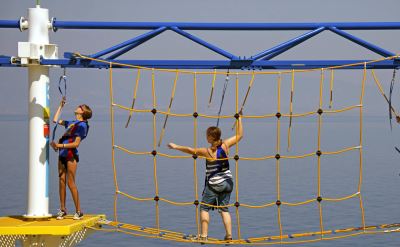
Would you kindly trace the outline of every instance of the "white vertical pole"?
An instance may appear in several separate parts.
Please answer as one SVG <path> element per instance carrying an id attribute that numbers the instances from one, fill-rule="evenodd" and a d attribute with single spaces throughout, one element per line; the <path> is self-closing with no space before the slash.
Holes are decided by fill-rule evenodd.
<path id="1" fill-rule="evenodd" d="M 49 165 L 48 161 L 49 143 L 48 131 L 50 111 L 49 110 L 49 68 L 45 66 L 36 65 L 30 63 L 28 67 L 29 95 L 29 170 L 27 214 L 24 216 L 31 218 L 41 218 L 52 217 L 49 213 Z M 40 50 L 37 51 L 38 54 L 44 54 L 45 44 L 49 44 L 49 16 L 48 9 L 44 9 L 37 5 L 36 8 L 29 8 L 28 12 L 29 30 L 29 42 Z"/>

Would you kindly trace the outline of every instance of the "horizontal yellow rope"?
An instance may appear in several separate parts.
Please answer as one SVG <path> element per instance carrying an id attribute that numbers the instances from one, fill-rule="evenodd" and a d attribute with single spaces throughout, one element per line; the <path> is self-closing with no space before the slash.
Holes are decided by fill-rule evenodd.
<path id="1" fill-rule="evenodd" d="M 339 113 L 352 110 L 353 109 L 362 107 L 362 105 L 354 105 L 352 106 L 346 107 L 341 109 L 333 110 L 325 110 L 324 113 L 330 114 L 335 113 Z"/>
<path id="2" fill-rule="evenodd" d="M 115 148 L 123 151 L 129 154 L 134 155 L 151 155 L 151 152 L 143 152 L 131 151 L 123 147 L 116 145 L 114 145 Z"/>
<path id="3" fill-rule="evenodd" d="M 351 147 L 336 151 L 330 151 L 332 152 L 325 151 L 324 150 L 323 155 L 332 155 L 339 154 L 353 150 L 354 150 L 358 149 L 357 150 L 361 148 L 361 146 L 353 146 L 355 147 Z"/>
<path id="4" fill-rule="evenodd" d="M 272 202 L 270 203 L 269 203 L 261 205 L 256 205 L 244 204 L 244 203 L 239 205 L 241 205 L 241 207 L 243 207 L 256 209 L 259 208 L 257 209 L 264 208 L 274 206 L 276 206 L 276 202 Z"/>
<path id="5" fill-rule="evenodd" d="M 112 65 L 115 69 L 115 65 L 128 68 L 132 68 L 146 70 L 151 70 L 163 72 L 175 73 L 178 71 L 175 69 L 158 69 L 152 68 L 133 65 L 115 62 L 112 62 L 102 59 L 85 56 L 79 53 L 74 53 L 74 57 L 75 56 L 85 59 L 99 62 Z M 294 72 L 298 73 L 299 72 L 311 72 L 320 71 L 322 68 L 316 68 L 312 69 L 287 70 L 277 71 L 264 71 L 238 72 L 234 74 L 241 75 L 253 75 L 251 74 L 260 75 L 269 75 L 288 74 Z M 366 62 L 362 62 L 356 63 L 337 66 L 333 66 L 324 68 L 325 69 L 340 69 L 352 67 L 356 66 L 365 65 L 376 63 L 382 61 L 388 60 L 392 60 L 400 57 L 399 55 L 394 55 L 396 56 L 387 57 Z M 225 72 L 213 71 L 196 71 L 198 72 L 187 70 L 177 70 L 183 74 L 193 74 L 212 75 L 216 74 L 225 75 Z"/>
<path id="6" fill-rule="evenodd" d="M 301 117 L 308 116 L 316 114 L 316 111 L 309 111 L 311 112 L 300 113 L 294 114 L 296 113 L 290 114 L 281 114 L 281 116 L 286 117 Z"/>
<path id="7" fill-rule="evenodd" d="M 313 153 L 303 154 L 304 155 L 289 156 L 280 156 L 281 159 L 297 159 L 304 158 L 316 155 L 314 151 Z"/>
<path id="8" fill-rule="evenodd" d="M 353 198 L 359 195 L 360 193 L 358 192 L 356 193 L 355 193 L 351 195 L 339 198 L 325 198 L 324 196 L 323 200 L 328 201 L 336 202 L 341 201 L 347 200 L 351 198 Z"/>
<path id="9" fill-rule="evenodd" d="M 316 115 L 319 113 L 316 111 L 308 111 L 310 112 L 298 113 L 293 113 L 292 115 L 288 113 L 281 113 L 281 117 L 302 117 Z M 157 110 L 157 114 L 167 115 L 175 117 L 193 117 L 193 113 L 176 113 L 165 111 Z M 134 112 L 151 113 L 152 109 L 142 109 L 132 108 L 118 104 L 114 103 L 113 106 L 117 107 L 124 110 Z M 362 105 L 354 105 L 335 110 L 327 110 L 323 112 L 326 113 L 331 114 L 335 113 L 339 113 L 352 110 L 356 108 L 362 107 Z M 223 119 L 234 118 L 234 114 L 230 115 L 209 115 L 198 113 L 198 117 L 208 118 L 215 119 L 219 118 Z M 251 119 L 272 118 L 277 116 L 274 112 L 273 114 L 255 115 L 243 115 L 240 117 L 245 118 Z"/>
<path id="10" fill-rule="evenodd" d="M 268 155 L 270 156 L 254 157 L 240 157 L 241 160 L 250 160 L 257 161 L 270 159 L 275 158 L 275 155 Z"/>
<path id="11" fill-rule="evenodd" d="M 150 111 L 150 114 L 152 109 L 142 109 L 132 108 L 118 104 L 114 103 L 111 105 L 128 111 L 137 112 L 149 113 Z"/>
<path id="12" fill-rule="evenodd" d="M 342 153 L 351 151 L 352 150 L 360 149 L 362 147 L 360 146 L 352 146 L 354 147 L 350 147 L 335 151 L 323 151 L 322 154 L 325 155 L 334 155 Z M 152 151 L 146 152 L 140 152 L 128 150 L 129 149 L 116 145 L 114 145 L 115 148 L 125 152 L 132 155 L 152 155 Z M 312 153 L 308 153 L 300 155 L 294 155 L 290 156 L 288 155 L 284 155 L 280 156 L 280 159 L 299 159 L 308 157 L 316 155 L 316 154 L 317 153 L 313 152 Z M 157 152 L 157 155 L 160 156 L 175 159 L 188 159 L 193 158 L 192 156 L 188 155 L 171 155 L 159 152 Z M 254 157 L 240 157 L 241 160 L 249 160 L 258 161 L 271 159 L 275 158 L 275 155 L 266 155 L 268 156 Z M 206 159 L 211 161 L 222 160 L 234 160 L 236 156 L 230 156 L 227 158 L 220 158 L 218 159 L 214 158 L 210 158 L 203 156 L 198 155 L 197 158 L 202 159 Z"/>
<path id="13" fill-rule="evenodd" d="M 316 201 L 316 199 L 309 199 L 311 200 L 307 200 L 302 202 L 292 203 L 286 202 L 282 202 L 282 205 L 293 206 L 299 206 L 311 203 Z"/>
<path id="14" fill-rule="evenodd" d="M 151 201 L 155 199 L 153 198 L 141 198 L 130 195 L 121 191 L 117 191 L 116 193 L 117 193 L 133 200 L 142 201 Z"/>
<path id="15" fill-rule="evenodd" d="M 163 201 L 163 202 L 177 206 L 190 206 L 194 205 L 194 201 L 186 202 L 178 202 L 159 197 L 159 201 Z M 271 202 L 264 204 L 258 205 L 244 204 L 246 203 L 240 204 L 240 207 L 258 209 L 270 207 L 276 205 L 276 202 Z M 303 201 L 294 203 L 290 202 L 281 201 L 281 204 L 284 205 L 293 207 L 294 206 L 299 206 L 311 203 L 316 201 L 318 199 L 310 199 Z M 124 192 L 118 191 L 117 192 L 117 193 L 122 195 L 133 200 L 142 201 L 151 201 L 155 199 L 153 198 L 141 198 L 133 196 Z M 356 197 L 359 193 L 358 191 L 357 193 L 347 196 L 339 198 L 323 198 L 323 200 L 336 202 L 350 199 L 351 198 Z M 199 205 L 203 205 L 215 208 L 236 207 L 234 203 L 226 205 L 220 206 L 199 202 Z"/>
<path id="16" fill-rule="evenodd" d="M 160 196 L 159 200 L 170 204 L 172 205 L 179 206 L 184 206 L 193 205 L 193 202 L 177 202 L 165 199 L 166 198 L 161 198 Z"/>

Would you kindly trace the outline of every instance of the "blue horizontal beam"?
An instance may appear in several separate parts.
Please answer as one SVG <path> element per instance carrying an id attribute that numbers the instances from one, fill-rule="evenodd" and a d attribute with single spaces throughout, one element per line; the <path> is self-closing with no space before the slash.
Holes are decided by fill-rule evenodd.
<path id="1" fill-rule="evenodd" d="M 329 30 L 336 34 L 337 34 L 353 42 L 370 50 L 376 53 L 385 57 L 389 57 L 397 55 L 396 54 L 379 47 L 373 44 L 363 40 L 355 36 L 341 30 L 335 27 L 329 27 Z"/>
<path id="2" fill-rule="evenodd" d="M 0 28 L 17 28 L 19 29 L 20 27 L 19 20 L 0 20 Z"/>
<path id="3" fill-rule="evenodd" d="M 342 30 L 400 30 L 400 22 L 333 22 L 311 23 L 199 23 L 167 22 L 111 22 L 89 21 L 66 21 L 54 20 L 53 27 L 55 30 L 60 29 L 106 29 L 113 30 L 117 29 L 134 30 L 150 30 L 165 26 L 166 28 L 176 27 L 182 30 L 314 30 L 322 26 L 329 27 L 335 27 Z M 19 28 L 19 20 L 0 20 L 0 28 Z"/>
<path id="4" fill-rule="evenodd" d="M 4 56 L 0 55 L 0 66 L 10 66 L 11 64 L 11 57 L 7 56 Z"/>
<path id="5" fill-rule="evenodd" d="M 400 30 L 400 22 L 334 22 L 312 23 L 193 23 L 171 22 L 111 22 L 89 21 L 66 21 L 54 20 L 53 24 L 54 30 L 61 29 L 106 29 L 113 30 L 118 29 L 141 30 L 150 30 L 165 26 L 166 28 L 175 27 L 184 30 L 314 30 L 321 26 L 338 28 L 342 30 Z M 0 20 L 0 28 L 15 28 L 19 29 L 19 20 Z"/>
<path id="6" fill-rule="evenodd" d="M 276 56 L 292 48 L 318 34 L 325 30 L 325 27 L 320 27 L 315 30 L 309 32 L 300 36 L 276 46 L 253 56 L 252 55 L 252 59 L 257 60 L 272 54 Z"/>
<path id="7" fill-rule="evenodd" d="M 131 65 L 155 68 L 188 69 L 271 69 L 301 69 L 320 68 L 345 65 L 349 64 L 369 62 L 364 60 L 286 60 L 270 61 L 260 60 L 256 61 L 248 60 L 239 60 L 235 61 L 225 60 L 113 60 L 112 62 Z M 100 62 L 81 59 L 41 59 L 41 65 L 57 65 L 62 67 L 77 68 L 109 68 L 109 63 Z M 367 64 L 367 69 L 391 69 L 400 67 L 400 61 L 396 60 L 385 60 L 383 61 Z M 344 68 L 345 69 L 363 69 L 364 65 L 361 65 Z M 114 64 L 112 68 L 127 68 L 125 67 Z"/>
<path id="8" fill-rule="evenodd" d="M 154 29 L 165 26 L 166 28 L 176 27 L 182 30 L 314 30 L 322 26 L 329 27 L 336 27 L 343 30 L 396 30 L 400 29 L 400 22 L 350 22 L 328 23 L 330 22 L 322 23 L 193 23 L 171 22 L 115 22 L 73 21 L 63 21 L 55 20 L 53 26 L 57 29 L 135 29 L 133 30 L 142 29 Z"/>

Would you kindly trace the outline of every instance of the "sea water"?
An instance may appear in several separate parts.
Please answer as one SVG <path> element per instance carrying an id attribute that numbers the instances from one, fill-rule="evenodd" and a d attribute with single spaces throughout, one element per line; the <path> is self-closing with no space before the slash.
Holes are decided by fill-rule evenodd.
<path id="1" fill-rule="evenodd" d="M 398 126 L 391 133 L 387 120 L 383 117 L 366 117 L 363 123 L 363 147 L 362 194 L 366 225 L 374 225 L 400 222 L 400 155 L 393 147 L 400 144 Z M 87 214 L 106 214 L 108 219 L 113 220 L 113 198 L 115 190 L 111 160 L 111 140 L 110 121 L 106 118 L 90 121 L 90 134 L 79 148 L 81 159 L 77 173 L 77 182 L 83 212 Z M 20 215 L 26 213 L 27 177 L 27 122 L 25 117 L 5 116 L 0 121 L 1 143 L 0 215 Z M 231 160 L 231 171 L 239 178 L 239 202 L 255 205 L 276 201 L 276 163 L 273 159 L 261 161 L 239 161 L 238 168 Z M 360 180 L 359 153 L 358 149 L 339 155 L 321 156 L 321 195 L 326 197 L 337 198 L 356 193 Z M 317 158 L 313 156 L 297 160 L 281 159 L 280 170 L 281 201 L 298 202 L 316 198 L 318 185 Z M 157 175 L 160 197 L 179 202 L 194 201 L 193 159 L 172 159 L 157 157 Z M 131 156 L 116 150 L 117 181 L 120 191 L 139 197 L 155 197 L 153 158 L 146 156 Z M 276 153 L 276 119 L 259 122 L 244 119 L 245 136 L 239 145 L 239 157 L 259 157 Z M 332 151 L 359 145 L 359 122 L 357 117 L 332 119 L 326 117 L 323 121 L 321 136 L 321 150 Z M 281 122 L 281 155 L 297 155 L 317 151 L 318 129 L 317 116 L 306 121 L 293 119 L 291 139 L 291 150 L 287 150 L 288 120 Z M 152 151 L 152 118 L 135 117 L 128 130 L 124 128 L 126 115 L 116 119 L 116 144 L 138 151 Z M 276 205 L 268 208 L 258 209 L 239 208 L 241 233 L 244 238 L 279 234 Z M 361 226 L 360 200 L 356 197 L 342 202 L 322 202 L 324 226 L 325 230 Z M 282 227 L 285 234 L 319 230 L 319 214 L 317 202 L 297 207 L 282 206 Z M 194 206 L 179 207 L 160 202 L 160 228 L 191 234 L 197 233 Z M 84 241 L 79 246 L 190 246 L 188 244 L 136 237 L 119 233 L 97 232 Z M 149 227 L 155 227 L 155 201 L 137 202 L 120 196 L 118 200 L 118 221 Z M 298 246 L 400 246 L 399 233 L 364 235 L 343 239 L 304 244 Z M 193 145 L 193 120 L 168 121 L 167 133 L 158 151 L 176 155 L 181 154 L 167 148 L 166 144 L 171 141 L 184 145 Z M 50 149 L 50 212 L 55 215 L 59 206 L 57 167 L 57 154 Z M 211 210 L 210 236 L 220 238 L 224 236 L 223 225 L 217 212 Z M 198 123 L 198 146 L 205 146 L 204 130 L 214 121 L 205 120 Z M 199 159 L 197 163 L 198 183 L 198 195 L 200 197 L 204 180 L 204 161 Z M 230 128 L 233 120 L 220 122 L 225 136 L 232 135 Z M 237 236 L 237 218 L 234 208 L 231 208 L 234 238 Z M 74 210 L 72 200 L 67 190 L 67 208 L 71 214 Z M 233 191 L 231 202 L 237 200 Z M 231 154 L 236 152 L 233 146 Z"/>

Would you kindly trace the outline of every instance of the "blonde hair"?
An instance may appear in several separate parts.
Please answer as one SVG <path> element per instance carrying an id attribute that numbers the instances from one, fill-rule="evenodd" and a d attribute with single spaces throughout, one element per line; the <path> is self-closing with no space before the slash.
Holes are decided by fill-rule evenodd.
<path id="1" fill-rule="evenodd" d="M 92 112 L 91 108 L 87 105 L 85 104 L 81 104 L 83 105 L 79 105 L 81 106 L 83 111 L 82 116 L 84 120 L 87 120 L 91 118 L 92 116 Z"/>
<path id="2" fill-rule="evenodd" d="M 223 142 L 222 141 L 221 136 L 221 132 L 220 128 L 213 126 L 212 126 L 208 128 L 206 134 L 207 132 L 207 137 L 211 137 L 212 138 L 211 149 L 212 151 L 216 151 L 218 146 L 221 146 Z"/>

